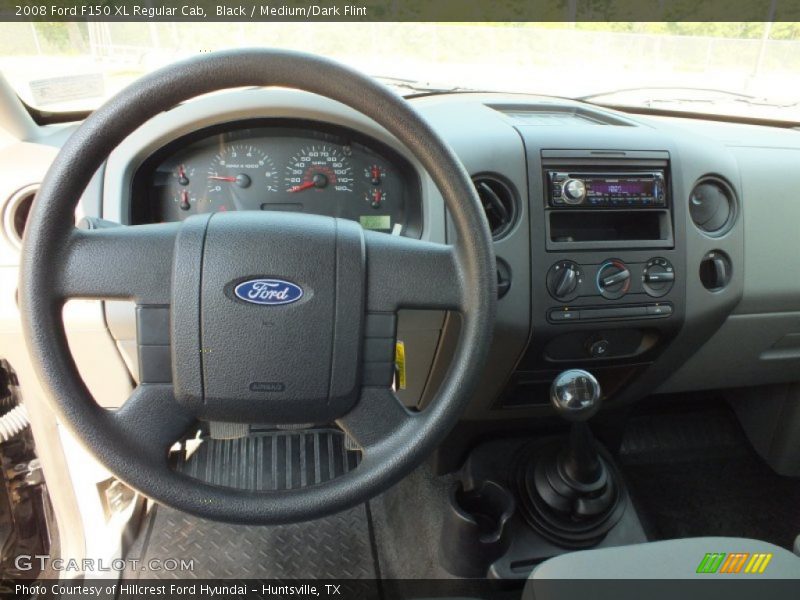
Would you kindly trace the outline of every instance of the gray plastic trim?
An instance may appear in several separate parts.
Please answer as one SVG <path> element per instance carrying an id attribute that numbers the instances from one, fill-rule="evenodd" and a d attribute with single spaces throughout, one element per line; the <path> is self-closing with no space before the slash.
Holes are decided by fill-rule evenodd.
<path id="1" fill-rule="evenodd" d="M 170 110 L 155 116 L 125 139 L 108 158 L 105 174 L 105 192 L 101 216 L 106 219 L 127 224 L 130 211 L 132 178 L 142 162 L 155 151 L 179 137 L 215 125 L 253 119 L 301 119 L 331 123 L 358 131 L 389 146 L 408 160 L 419 174 L 422 182 L 423 239 L 440 242 L 444 240 L 444 213 L 441 195 L 420 163 L 396 138 L 373 120 L 334 100 L 312 93 L 290 89 L 261 88 L 220 92 L 183 102 Z"/>

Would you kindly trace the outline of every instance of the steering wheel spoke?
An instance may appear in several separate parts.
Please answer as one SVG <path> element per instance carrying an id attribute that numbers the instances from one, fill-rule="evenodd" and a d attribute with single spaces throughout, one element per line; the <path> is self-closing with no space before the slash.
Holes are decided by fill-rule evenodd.
<path id="1" fill-rule="evenodd" d="M 462 281 L 454 248 L 447 245 L 416 240 L 409 238 L 367 231 L 365 235 L 367 258 L 367 310 L 371 312 L 390 312 L 403 308 L 462 310 Z"/>
<path id="2" fill-rule="evenodd" d="M 122 440 L 136 448 L 139 452 L 156 460 L 165 460 L 169 448 L 184 435 L 195 421 L 194 415 L 175 400 L 173 388 L 167 384 L 143 384 L 138 386 L 120 409 L 108 414 L 111 426 Z"/>
<path id="3" fill-rule="evenodd" d="M 362 388 L 359 401 L 349 413 L 337 421 L 339 425 L 362 449 L 367 454 L 375 450 L 384 441 L 395 436 L 404 429 L 414 427 L 421 416 L 406 409 L 391 388 L 386 387 L 368 386 Z"/>
<path id="4" fill-rule="evenodd" d="M 63 266 L 60 271 L 58 281 L 58 290 L 62 298 L 111 298 L 132 299 L 141 304 L 167 304 L 170 300 L 173 249 L 179 226 L 178 222 L 165 224 L 108 227 L 94 230 L 73 229 L 62 255 Z"/>

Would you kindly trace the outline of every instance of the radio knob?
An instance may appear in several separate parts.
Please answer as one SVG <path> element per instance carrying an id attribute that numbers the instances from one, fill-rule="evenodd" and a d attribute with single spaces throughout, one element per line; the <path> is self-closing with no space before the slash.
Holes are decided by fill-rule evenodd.
<path id="1" fill-rule="evenodd" d="M 584 199 L 586 195 L 586 188 L 584 182 L 579 179 L 567 179 L 562 186 L 562 198 L 569 204 L 580 204 Z"/>
<path id="2" fill-rule="evenodd" d="M 548 290 L 553 297 L 560 301 L 567 301 L 571 300 L 577 296 L 578 287 L 582 279 L 582 273 L 579 265 L 572 261 L 560 261 L 551 267 L 547 277 L 547 284 Z"/>

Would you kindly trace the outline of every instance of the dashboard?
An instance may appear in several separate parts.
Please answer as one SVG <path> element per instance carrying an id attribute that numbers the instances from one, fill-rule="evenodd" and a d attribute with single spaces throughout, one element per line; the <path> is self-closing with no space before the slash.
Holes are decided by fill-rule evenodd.
<path id="1" fill-rule="evenodd" d="M 771 162 L 787 160 L 800 145 L 796 131 L 689 120 L 637 117 L 561 99 L 495 94 L 454 94 L 415 99 L 414 106 L 449 143 L 475 181 L 490 220 L 508 217 L 493 239 L 502 287 L 490 360 L 465 420 L 520 418 L 549 414 L 547 390 L 553 377 L 564 368 L 586 368 L 600 379 L 609 406 L 631 402 L 652 393 L 725 386 L 741 380 L 781 381 L 800 358 L 782 346 L 794 339 L 792 301 L 779 305 L 780 311 L 765 318 L 779 296 L 789 298 L 798 293 L 762 269 L 758 281 L 745 263 L 758 257 L 744 252 L 745 225 L 775 216 L 763 229 L 777 231 L 792 219 L 776 219 L 799 207 L 755 212 L 755 198 L 779 198 L 748 166 L 766 152 Z M 277 90 L 242 90 L 195 100 L 166 112 L 138 130 L 112 154 L 106 166 L 96 209 L 105 219 L 131 224 L 181 220 L 197 213 L 226 210 L 291 210 L 348 218 L 380 231 L 445 243 L 456 237 L 439 191 L 413 156 L 375 123 L 342 105 L 308 93 Z M 459 329 L 454 320 L 433 311 L 401 311 L 396 337 L 404 343 L 409 385 L 398 393 L 408 406 L 424 408 L 449 366 L 447 348 Z M 107 303 L 106 321 L 135 379 L 138 353 L 131 314 Z M 768 246 L 773 240 L 751 234 L 750 247 Z M 757 339 L 759 343 L 746 347 L 731 345 L 731 338 Z"/>
<path id="2" fill-rule="evenodd" d="M 410 237 L 420 237 L 420 186 L 418 176 L 407 160 L 379 141 L 347 128 L 311 121 L 278 119 L 237 121 L 195 131 L 162 147 L 145 160 L 133 178 L 132 223 L 181 221 L 194 214 L 246 210 L 303 212 L 353 220 L 365 228 Z"/>
<path id="3" fill-rule="evenodd" d="M 608 407 L 621 405 L 651 394 L 795 381 L 800 368 L 800 286 L 789 274 L 800 272 L 800 256 L 795 247 L 800 204 L 786 189 L 800 189 L 800 136 L 796 130 L 679 118 L 634 116 L 562 99 L 515 95 L 464 93 L 413 99 L 412 104 L 450 145 L 487 199 L 487 216 L 500 222 L 494 241 L 501 289 L 489 362 L 463 419 L 474 422 L 535 417 L 550 414 L 547 389 L 555 374 L 566 368 L 586 368 L 602 381 Z M 368 228 L 439 243 L 452 242 L 456 235 L 439 191 L 415 157 L 378 124 L 339 103 L 311 94 L 286 89 L 249 89 L 198 98 L 162 113 L 134 132 L 114 151 L 85 192 L 78 214 L 124 225 L 183 220 L 194 214 L 225 210 L 293 210 L 352 219 Z M 135 306 L 108 301 L 97 314 L 87 311 L 78 324 L 85 380 L 110 407 L 119 404 L 139 372 Z M 458 335 L 458 319 L 433 311 L 400 311 L 396 338 L 404 343 L 408 385 L 397 393 L 409 407 L 424 408 L 447 372 L 451 340 Z M 45 143 L 29 144 L 12 152 L 40 152 L 41 174 L 17 171 L 8 194 L 40 180 L 47 163 L 75 126 L 52 131 Z M 6 259 L 13 265 L 19 252 L 9 246 Z M 6 301 L 10 315 L 16 311 L 12 292 Z"/>

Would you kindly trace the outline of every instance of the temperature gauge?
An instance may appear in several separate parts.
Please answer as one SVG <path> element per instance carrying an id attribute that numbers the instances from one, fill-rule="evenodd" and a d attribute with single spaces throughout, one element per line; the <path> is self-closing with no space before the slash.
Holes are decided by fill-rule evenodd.
<path id="1" fill-rule="evenodd" d="M 374 164 L 364 169 L 364 174 L 365 176 L 373 186 L 380 186 L 385 178 L 386 176 L 386 172 L 384 168 L 377 164 Z"/>

